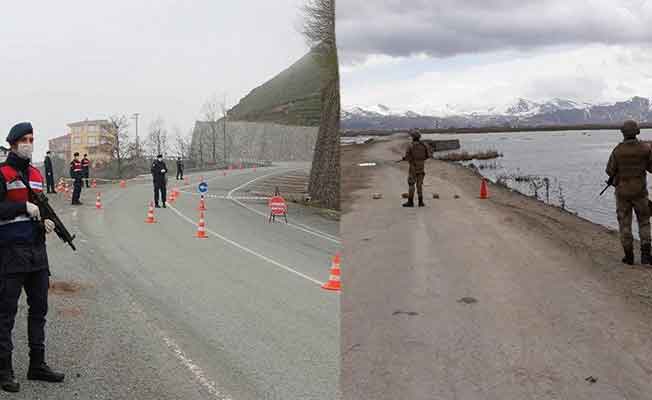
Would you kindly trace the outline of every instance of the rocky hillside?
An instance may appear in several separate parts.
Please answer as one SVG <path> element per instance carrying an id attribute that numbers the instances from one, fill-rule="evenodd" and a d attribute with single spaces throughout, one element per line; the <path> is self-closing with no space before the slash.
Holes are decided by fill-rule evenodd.
<path id="1" fill-rule="evenodd" d="M 318 126 L 320 119 L 320 98 L 319 91 L 320 87 L 319 68 L 314 50 L 310 52 L 288 68 L 262 85 L 254 89 L 229 111 L 229 120 L 256 122 L 273 122 L 287 125 Z"/>

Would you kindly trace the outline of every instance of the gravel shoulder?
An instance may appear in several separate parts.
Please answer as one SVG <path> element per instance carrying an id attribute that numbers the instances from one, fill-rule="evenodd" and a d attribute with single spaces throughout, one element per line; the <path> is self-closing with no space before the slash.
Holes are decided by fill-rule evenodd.
<path id="1" fill-rule="evenodd" d="M 652 322 L 652 273 L 647 268 L 624 266 L 617 233 L 499 186 L 489 185 L 490 200 L 479 200 L 480 177 L 466 168 L 433 160 L 428 162 L 425 186 L 427 208 L 402 209 L 401 193 L 407 191 L 407 165 L 393 163 L 402 156 L 407 139 L 395 137 L 373 144 L 342 148 L 344 213 L 340 227 L 345 245 L 344 258 L 349 267 L 343 274 L 341 338 L 343 398 L 480 399 L 539 399 L 562 398 L 585 399 L 646 399 L 652 391 L 652 343 L 649 338 L 649 327 Z M 377 167 L 358 167 L 359 162 L 377 162 Z M 383 199 L 372 200 L 372 193 L 383 193 Z"/>

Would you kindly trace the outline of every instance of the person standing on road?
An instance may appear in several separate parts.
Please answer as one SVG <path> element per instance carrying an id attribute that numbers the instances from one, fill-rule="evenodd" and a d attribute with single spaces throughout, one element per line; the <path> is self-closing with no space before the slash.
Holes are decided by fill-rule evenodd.
<path id="1" fill-rule="evenodd" d="M 178 157 L 177 164 L 177 172 L 176 179 L 179 180 L 183 180 L 183 173 L 184 165 L 181 157 Z"/>
<path id="2" fill-rule="evenodd" d="M 73 180 L 74 178 L 74 187 L 72 199 L 72 205 L 82 205 L 79 199 L 81 194 L 82 187 L 83 169 L 81 161 L 79 159 L 79 154 L 80 153 L 76 152 L 73 159 L 70 164 L 70 175 Z"/>
<path id="3" fill-rule="evenodd" d="M 151 168 L 151 172 L 153 177 L 154 191 L 154 199 L 156 208 L 160 208 L 159 203 L 159 194 L 160 192 L 162 203 L 162 207 L 166 209 L 166 198 L 167 168 L 165 162 L 163 161 L 163 157 L 160 153 L 156 159 L 153 163 Z"/>
<path id="4" fill-rule="evenodd" d="M 402 161 L 408 161 L 409 165 L 408 186 L 409 186 L 408 201 L 402 205 L 405 207 L 414 207 L 414 203 L 415 183 L 419 199 L 418 206 L 423 208 L 425 205 L 423 199 L 423 183 L 425 175 L 425 161 L 433 156 L 430 147 L 426 144 L 420 141 L 421 135 L 418 129 L 414 129 L 410 131 L 410 135 L 413 141 L 408 148 L 405 155 L 402 159 Z"/>
<path id="5" fill-rule="evenodd" d="M 89 179 L 90 161 L 87 157 L 87 154 L 84 154 L 82 161 L 81 160 L 82 166 L 82 172 L 86 187 L 87 188 L 89 188 Z"/>
<path id="6" fill-rule="evenodd" d="M 634 264 L 632 225 L 632 210 L 636 213 L 639 229 L 641 248 L 641 264 L 652 264 L 651 245 L 650 211 L 646 178 L 646 172 L 652 172 L 652 150 L 648 144 L 639 141 L 636 137 L 640 132 L 637 121 L 629 120 L 624 122 L 621 131 L 624 137 L 623 141 L 617 145 L 611 154 L 605 171 L 609 177 L 608 183 L 615 185 L 615 191 L 620 237 L 625 255 L 621 262 L 630 265 Z"/>
<path id="7" fill-rule="evenodd" d="M 51 157 L 51 151 L 48 150 L 46 153 L 46 156 L 44 160 L 44 164 L 46 176 L 47 192 L 48 194 L 52 193 L 56 193 L 54 182 L 53 167 Z"/>
<path id="8" fill-rule="evenodd" d="M 11 150 L 5 162 L 0 163 L 0 386 L 6 392 L 19 392 L 20 386 L 15 378 L 12 362 L 13 345 L 12 334 L 20 296 L 23 288 L 27 296 L 28 314 L 29 367 L 27 375 L 27 379 L 51 382 L 60 382 L 64 380 L 64 374 L 52 371 L 45 361 L 45 327 L 48 304 L 49 267 L 45 241 L 45 236 L 54 230 L 55 224 L 49 219 L 41 221 L 39 208 L 30 201 L 29 193 L 21 179 L 27 181 L 34 192 L 42 192 L 43 179 L 39 170 L 31 165 L 34 138 L 32 126 L 27 121 L 14 126 L 7 137 Z"/>

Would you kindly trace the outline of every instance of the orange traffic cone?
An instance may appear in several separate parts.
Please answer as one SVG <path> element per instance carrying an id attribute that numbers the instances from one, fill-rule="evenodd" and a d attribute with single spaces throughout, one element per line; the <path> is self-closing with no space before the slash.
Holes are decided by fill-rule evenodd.
<path id="1" fill-rule="evenodd" d="M 96 196 L 96 209 L 102 209 L 101 196 L 101 192 L 98 192 Z"/>
<path id="2" fill-rule="evenodd" d="M 339 253 L 333 257 L 329 281 L 322 286 L 323 289 L 337 291 L 341 291 L 340 280 L 340 258 Z"/>
<path id="3" fill-rule="evenodd" d="M 200 216 L 198 225 L 198 229 L 196 235 L 197 238 L 207 238 L 205 227 L 204 212 L 200 210 Z"/>
<path id="4" fill-rule="evenodd" d="M 147 217 L 145 221 L 146 223 L 151 224 L 156 222 L 155 218 L 154 217 L 154 211 L 153 202 L 150 201 L 149 208 L 147 213 Z"/>
<path id="5" fill-rule="evenodd" d="M 480 199 L 488 199 L 489 195 L 488 194 L 488 186 L 485 178 L 482 178 L 482 181 L 480 191 Z"/>
<path id="6" fill-rule="evenodd" d="M 95 177 L 92 181 L 91 186 L 91 188 L 96 188 L 97 186 L 96 180 Z"/>
<path id="7" fill-rule="evenodd" d="M 172 190 L 169 195 L 168 198 L 168 203 L 174 203 L 174 202 L 176 199 L 174 190 Z"/>
<path id="8" fill-rule="evenodd" d="M 121 180 L 120 183 L 120 187 L 122 188 L 126 188 L 126 182 L 125 180 Z"/>
<path id="9" fill-rule="evenodd" d="M 204 211 L 208 210 L 206 208 L 205 202 L 204 195 L 201 195 L 200 201 L 198 209 L 200 211 Z"/>

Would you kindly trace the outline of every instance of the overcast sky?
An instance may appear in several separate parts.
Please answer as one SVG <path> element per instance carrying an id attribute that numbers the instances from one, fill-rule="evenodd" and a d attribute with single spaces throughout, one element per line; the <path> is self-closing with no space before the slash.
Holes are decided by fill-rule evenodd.
<path id="1" fill-rule="evenodd" d="M 374 0 L 347 0 L 338 3 L 337 30 L 342 62 L 342 106 L 383 104 L 399 109 L 411 109 L 416 112 L 442 109 L 448 104 L 467 110 L 511 103 L 519 97 L 540 101 L 557 97 L 594 103 L 611 102 L 636 96 L 652 97 L 652 1 L 644 0 L 436 0 Z"/>
<path id="2" fill-rule="evenodd" d="M 230 2 L 210 0 L 177 1 L 167 0 L 146 1 L 136 0 L 93 1 L 85 0 L 48 1 L 14 1 L 4 4 L 0 17 L 0 137 L 2 143 L 13 123 L 26 120 L 33 122 L 36 132 L 35 161 L 41 161 L 49 139 L 67 133 L 66 123 L 82 120 L 106 118 L 112 114 L 140 113 L 139 136 L 144 136 L 151 121 L 161 115 L 170 131 L 175 127 L 188 134 L 199 115 L 203 104 L 209 97 L 227 95 L 227 101 L 231 106 L 250 91 L 293 63 L 307 52 L 308 48 L 299 32 L 301 0 L 242 0 Z"/>

